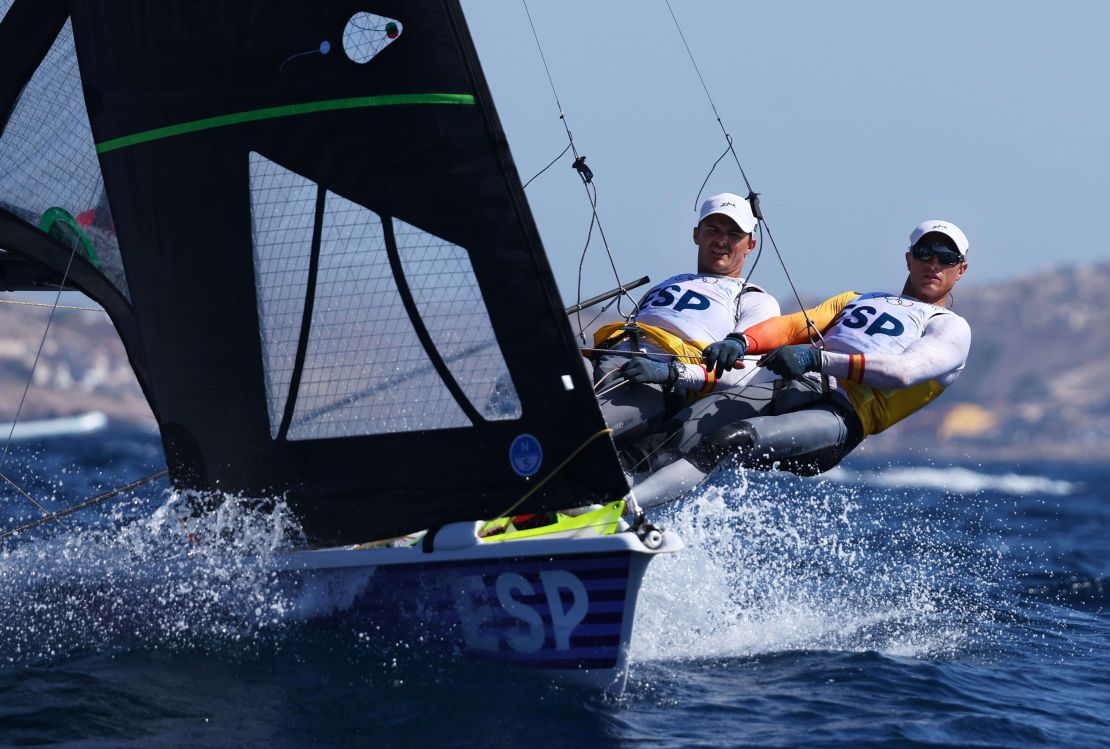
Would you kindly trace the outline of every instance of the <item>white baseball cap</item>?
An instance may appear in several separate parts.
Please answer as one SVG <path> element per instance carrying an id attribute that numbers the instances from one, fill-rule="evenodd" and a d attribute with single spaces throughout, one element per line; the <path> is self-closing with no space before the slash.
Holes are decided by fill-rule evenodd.
<path id="1" fill-rule="evenodd" d="M 699 217 L 699 222 L 711 214 L 720 214 L 726 216 L 734 221 L 742 231 L 749 234 L 753 232 L 757 223 L 748 200 L 735 194 L 729 193 L 722 193 L 710 197 L 702 204 Z"/>
<path id="2" fill-rule="evenodd" d="M 955 224 L 942 220 L 930 220 L 921 223 L 912 230 L 910 237 L 910 246 L 913 247 L 926 233 L 940 233 L 951 239 L 959 253 L 966 258 L 970 244 L 965 234 Z"/>

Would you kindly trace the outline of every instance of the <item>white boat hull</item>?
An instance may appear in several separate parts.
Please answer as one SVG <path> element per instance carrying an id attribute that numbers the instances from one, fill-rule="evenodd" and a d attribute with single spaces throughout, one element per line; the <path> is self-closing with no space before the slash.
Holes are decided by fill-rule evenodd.
<path id="1" fill-rule="evenodd" d="M 500 543 L 478 542 L 468 524 L 445 527 L 448 544 L 462 547 L 424 551 L 421 547 L 366 549 L 340 548 L 290 553 L 283 561 L 284 570 L 296 574 L 302 608 L 310 618 L 420 639 L 421 646 L 444 645 L 448 652 L 530 668 L 590 688 L 618 692 L 624 687 L 637 596 L 647 564 L 655 554 L 678 551 L 684 544 L 674 533 L 664 532 L 656 549 L 649 549 L 632 531 L 590 538 L 520 540 Z"/>

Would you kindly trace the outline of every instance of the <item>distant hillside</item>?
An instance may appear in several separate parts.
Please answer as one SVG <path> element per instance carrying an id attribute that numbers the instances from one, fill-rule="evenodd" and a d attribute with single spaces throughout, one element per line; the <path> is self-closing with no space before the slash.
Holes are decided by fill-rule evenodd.
<path id="1" fill-rule="evenodd" d="M 938 458 L 1009 459 L 1110 460 L 1110 319 L 1105 300 L 1110 299 L 1110 262 L 1059 269 L 1006 283 L 959 286 L 954 309 L 970 322 L 973 333 L 971 356 L 965 373 L 938 401 L 888 431 L 867 440 L 860 452 L 874 456 L 931 455 Z M 152 418 L 114 329 L 104 313 L 59 309 L 51 327 L 20 418 L 41 418 L 101 409 L 116 421 L 152 424 Z M 50 312 L 45 308 L 0 304 L 0 421 L 10 420 L 15 413 Z"/>
<path id="2" fill-rule="evenodd" d="M 58 309 L 42 346 L 42 352 L 24 402 L 20 420 L 70 415 L 92 410 L 104 411 L 114 421 L 153 424 L 153 417 L 131 369 L 121 343 L 105 312 Z M 11 421 L 18 407 L 50 316 L 50 308 L 0 303 L 0 421 Z"/>

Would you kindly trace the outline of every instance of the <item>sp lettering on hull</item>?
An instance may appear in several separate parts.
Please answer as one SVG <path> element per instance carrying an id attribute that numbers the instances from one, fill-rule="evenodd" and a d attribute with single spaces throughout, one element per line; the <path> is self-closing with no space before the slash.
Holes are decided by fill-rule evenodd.
<path id="1" fill-rule="evenodd" d="M 492 585 L 487 584 L 487 577 L 480 575 L 461 575 L 454 583 L 454 600 L 464 640 L 468 649 L 480 651 L 496 651 L 508 649 L 518 653 L 535 653 L 545 648 L 558 651 L 571 649 L 571 637 L 575 629 L 585 618 L 589 610 L 589 596 L 586 587 L 578 577 L 564 570 L 545 570 L 529 576 L 510 571 L 498 574 Z"/>

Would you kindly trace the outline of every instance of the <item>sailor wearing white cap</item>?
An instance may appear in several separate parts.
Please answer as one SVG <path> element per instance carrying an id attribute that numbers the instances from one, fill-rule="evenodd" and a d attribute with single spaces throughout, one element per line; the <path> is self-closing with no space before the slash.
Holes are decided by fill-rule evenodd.
<path id="1" fill-rule="evenodd" d="M 919 244 L 922 239 L 930 239 L 926 235 L 935 234 L 941 236 L 932 238 L 949 242 L 952 249 L 954 249 L 966 260 L 969 245 L 966 235 L 954 224 L 941 220 L 932 220 L 923 222 L 914 228 L 910 236 L 910 244 L 911 248 Z"/>
<path id="2" fill-rule="evenodd" d="M 607 354 L 596 359 L 594 373 L 603 413 L 620 446 L 649 432 L 665 417 L 691 400 L 727 389 L 757 374 L 754 368 L 735 368 L 742 346 L 738 338 L 740 331 L 781 313 L 776 299 L 741 276 L 746 259 L 757 245 L 753 234 L 758 221 L 748 200 L 736 194 L 724 193 L 712 196 L 703 202 L 692 237 L 697 249 L 697 272 L 676 275 L 656 285 L 643 297 L 631 319 L 604 326 L 595 334 L 595 346 L 618 351 L 646 353 L 650 356 Z"/>

